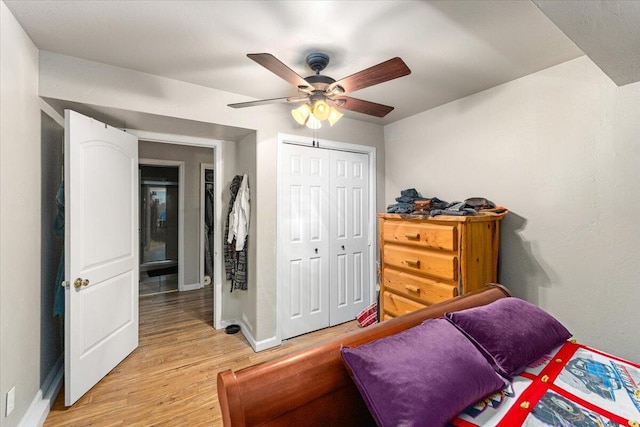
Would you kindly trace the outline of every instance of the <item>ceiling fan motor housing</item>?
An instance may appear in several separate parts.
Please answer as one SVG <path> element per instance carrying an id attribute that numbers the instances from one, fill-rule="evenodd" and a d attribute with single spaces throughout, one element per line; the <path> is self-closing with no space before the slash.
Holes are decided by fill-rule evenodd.
<path id="1" fill-rule="evenodd" d="M 324 75 L 316 74 L 305 78 L 306 81 L 311 84 L 316 91 L 324 91 L 327 87 L 333 83 L 335 83 L 335 79 Z"/>

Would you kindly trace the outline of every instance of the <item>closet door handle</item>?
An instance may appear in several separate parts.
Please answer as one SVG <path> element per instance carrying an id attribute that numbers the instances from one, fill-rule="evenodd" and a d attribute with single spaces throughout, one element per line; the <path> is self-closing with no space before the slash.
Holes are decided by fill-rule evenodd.
<path id="1" fill-rule="evenodd" d="M 418 260 L 405 260 L 405 262 L 408 266 L 418 268 L 420 267 L 420 261 Z"/>
<path id="2" fill-rule="evenodd" d="M 419 240 L 420 238 L 420 234 L 418 233 L 406 233 L 405 236 L 407 239 L 414 240 Z"/>

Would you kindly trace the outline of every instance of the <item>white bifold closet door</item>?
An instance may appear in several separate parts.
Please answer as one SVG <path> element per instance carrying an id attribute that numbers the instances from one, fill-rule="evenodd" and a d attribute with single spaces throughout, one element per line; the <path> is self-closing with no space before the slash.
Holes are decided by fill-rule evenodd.
<path id="1" fill-rule="evenodd" d="M 369 275 L 369 195 L 368 156 L 364 154 L 316 148 L 284 143 L 281 147 L 280 224 L 279 236 L 280 254 L 279 262 L 281 286 L 280 305 L 281 334 L 284 339 L 351 320 L 370 302 Z"/>

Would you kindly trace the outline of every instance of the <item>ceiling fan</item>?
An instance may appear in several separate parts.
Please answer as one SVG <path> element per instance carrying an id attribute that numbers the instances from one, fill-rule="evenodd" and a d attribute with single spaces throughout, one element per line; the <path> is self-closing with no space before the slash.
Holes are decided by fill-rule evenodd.
<path id="1" fill-rule="evenodd" d="M 277 98 L 231 104 L 227 106 L 235 108 L 241 108 L 274 103 L 305 103 L 293 110 L 292 114 L 298 123 L 304 124 L 313 129 L 319 128 L 321 121 L 328 120 L 332 126 L 342 115 L 337 108 L 344 109 L 377 117 L 385 117 L 394 107 L 354 98 L 346 95 L 352 92 L 410 74 L 411 72 L 403 60 L 397 57 L 373 66 L 337 81 L 328 76 L 319 73 L 325 69 L 329 62 L 329 55 L 322 53 L 310 53 L 305 59 L 306 63 L 315 74 L 304 78 L 288 67 L 274 56 L 268 53 L 247 54 L 251 59 L 283 79 L 300 91 L 301 96 Z"/>

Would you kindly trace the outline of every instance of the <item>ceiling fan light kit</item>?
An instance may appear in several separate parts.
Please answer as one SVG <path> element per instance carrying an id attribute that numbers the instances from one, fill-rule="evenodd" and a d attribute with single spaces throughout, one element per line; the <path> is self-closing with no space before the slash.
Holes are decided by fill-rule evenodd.
<path id="1" fill-rule="evenodd" d="M 320 128 L 321 128 L 321 123 L 313 114 L 311 115 L 310 115 L 306 122 L 306 126 L 311 129 L 316 130 Z"/>
<path id="2" fill-rule="evenodd" d="M 313 111 L 313 115 L 320 121 L 322 121 L 327 120 L 330 114 L 330 108 L 327 103 L 323 100 L 319 100 L 314 103 Z"/>
<path id="3" fill-rule="evenodd" d="M 344 115 L 335 108 L 328 105 L 325 101 L 321 100 L 315 103 L 312 110 L 310 105 L 306 103 L 301 105 L 300 107 L 294 108 L 291 112 L 293 117 L 298 124 L 305 125 L 312 129 L 318 129 L 321 125 L 320 121 L 328 120 L 331 127 Z"/>
<path id="4" fill-rule="evenodd" d="M 350 97 L 345 95 L 352 92 L 410 74 L 410 70 L 402 60 L 397 57 L 366 69 L 337 81 L 330 77 L 319 74 L 329 64 L 329 56 L 323 53 L 310 53 L 305 59 L 308 67 L 316 73 L 304 79 L 271 54 L 265 53 L 247 54 L 248 57 L 280 77 L 299 90 L 302 94 L 297 97 L 287 97 L 231 104 L 228 105 L 233 108 L 241 108 L 272 103 L 284 102 L 293 103 L 305 103 L 291 111 L 293 117 L 296 122 L 311 129 L 320 129 L 322 121 L 328 120 L 331 127 L 344 115 L 335 107 L 378 117 L 385 117 L 394 107 Z"/>
<path id="5" fill-rule="evenodd" d="M 341 113 L 336 109 L 332 107 L 331 107 L 331 110 L 328 119 L 330 126 L 332 126 L 344 115 Z"/>
<path id="6" fill-rule="evenodd" d="M 291 111 L 292 115 L 296 122 L 300 124 L 301 125 L 305 125 L 307 120 L 311 114 L 311 109 L 309 105 L 308 104 L 304 104 L 299 107 L 294 109 Z"/>

